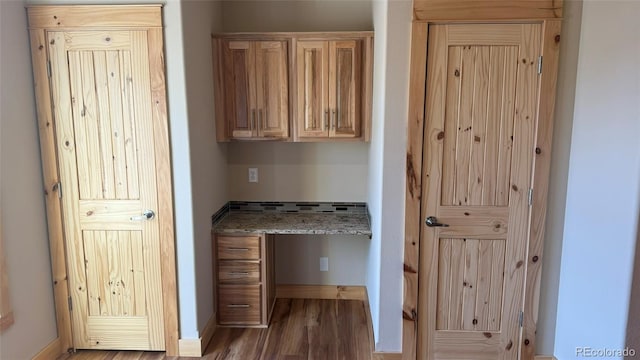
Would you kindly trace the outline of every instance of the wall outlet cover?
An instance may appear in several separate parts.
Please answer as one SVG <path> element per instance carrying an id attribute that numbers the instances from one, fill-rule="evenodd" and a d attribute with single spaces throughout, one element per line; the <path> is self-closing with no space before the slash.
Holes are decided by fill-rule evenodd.
<path id="1" fill-rule="evenodd" d="M 320 271 L 329 271 L 329 262 L 328 257 L 320 257 L 320 262 L 319 260 L 320 267 Z"/>
<path id="2" fill-rule="evenodd" d="M 256 168 L 248 168 L 248 181 L 251 183 L 257 183 L 258 181 L 258 169 Z"/>

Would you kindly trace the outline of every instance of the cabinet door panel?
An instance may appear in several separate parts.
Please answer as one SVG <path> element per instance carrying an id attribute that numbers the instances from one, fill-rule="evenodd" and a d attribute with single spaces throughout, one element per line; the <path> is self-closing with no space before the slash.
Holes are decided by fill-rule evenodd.
<path id="1" fill-rule="evenodd" d="M 297 62 L 297 115 L 298 137 L 326 137 L 328 133 L 328 100 L 327 96 L 328 76 L 328 41 L 299 41 L 297 44 L 296 54 Z"/>
<path id="2" fill-rule="evenodd" d="M 256 135 L 254 122 L 255 120 L 255 85 L 254 81 L 255 73 L 255 60 L 254 49 L 250 41 L 224 41 L 224 79 L 226 90 L 230 96 L 225 96 L 225 117 L 229 124 L 230 134 L 232 138 L 248 138 Z"/>
<path id="3" fill-rule="evenodd" d="M 267 137 L 284 138 L 288 137 L 288 98 L 287 45 L 286 41 L 262 41 L 255 43 L 256 47 L 256 80 L 257 110 L 257 128 L 258 136 L 263 137 Z"/>
<path id="4" fill-rule="evenodd" d="M 351 40 L 353 41 L 330 41 L 330 50 L 329 85 L 330 128 L 329 136 L 334 137 L 356 137 L 360 136 L 361 88 L 361 46 L 360 41 Z"/>

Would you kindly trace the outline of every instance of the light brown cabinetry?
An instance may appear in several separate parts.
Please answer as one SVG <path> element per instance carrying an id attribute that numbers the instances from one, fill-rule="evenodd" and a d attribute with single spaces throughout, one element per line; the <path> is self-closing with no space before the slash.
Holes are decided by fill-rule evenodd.
<path id="1" fill-rule="evenodd" d="M 368 141 L 370 137 L 372 83 L 372 66 L 373 32 L 334 32 L 330 33 L 262 33 L 217 35 L 213 37 L 217 141 L 241 140 L 288 139 L 294 141 Z"/>
<path id="2" fill-rule="evenodd" d="M 297 110 L 297 138 L 337 138 L 341 137 L 356 138 L 360 136 L 362 125 L 362 77 L 363 73 L 362 40 L 321 41 L 311 40 L 299 40 L 297 44 L 296 52 Z"/>
<path id="3" fill-rule="evenodd" d="M 274 256 L 273 235 L 258 234 L 242 235 L 214 234 L 214 255 L 216 266 L 217 292 L 217 317 L 219 325 L 240 326 L 267 326 L 275 300 Z"/>
<path id="4" fill-rule="evenodd" d="M 224 69 L 223 74 L 224 87 L 218 96 L 224 97 L 224 119 L 227 123 L 227 135 L 233 139 L 271 138 L 280 139 L 289 137 L 288 98 L 287 41 L 263 41 L 231 40 L 224 39 L 221 43 L 223 55 L 221 60 Z"/>

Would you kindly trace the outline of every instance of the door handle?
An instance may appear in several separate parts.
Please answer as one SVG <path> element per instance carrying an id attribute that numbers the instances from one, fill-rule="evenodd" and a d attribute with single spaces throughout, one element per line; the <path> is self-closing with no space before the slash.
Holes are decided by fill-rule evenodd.
<path id="1" fill-rule="evenodd" d="M 449 225 L 447 224 L 439 223 L 437 218 L 434 216 L 430 216 L 426 218 L 425 222 L 427 226 L 432 227 L 449 227 Z"/>
<path id="2" fill-rule="evenodd" d="M 134 216 L 130 217 L 131 222 L 132 221 L 136 221 L 151 220 L 155 217 L 155 214 L 153 210 L 145 210 L 142 215 L 138 216 Z"/>

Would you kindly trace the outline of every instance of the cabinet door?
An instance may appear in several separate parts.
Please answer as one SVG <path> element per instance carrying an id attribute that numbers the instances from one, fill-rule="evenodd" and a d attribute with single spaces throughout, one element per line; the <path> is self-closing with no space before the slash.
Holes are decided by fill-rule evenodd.
<path id="1" fill-rule="evenodd" d="M 256 53 L 256 68 L 257 124 L 257 133 L 259 137 L 265 137 L 284 138 L 288 137 L 288 123 L 289 119 L 288 98 L 287 44 L 286 41 L 260 41 L 255 43 Z"/>
<path id="2" fill-rule="evenodd" d="M 330 61 L 329 70 L 329 92 L 330 124 L 329 137 L 359 137 L 361 125 L 361 75 L 362 71 L 361 60 L 361 45 L 360 41 L 352 40 L 347 41 L 331 41 L 329 44 L 329 57 Z"/>
<path id="3" fill-rule="evenodd" d="M 324 137 L 328 136 L 328 56 L 328 41 L 298 41 L 296 50 L 297 70 L 297 131 L 299 137 Z"/>
<path id="4" fill-rule="evenodd" d="M 255 50 L 250 41 L 224 41 L 224 78 L 225 90 L 229 96 L 225 96 L 225 116 L 229 126 L 229 135 L 233 138 L 249 138 L 257 135 L 255 124 L 256 101 L 255 90 Z"/>

